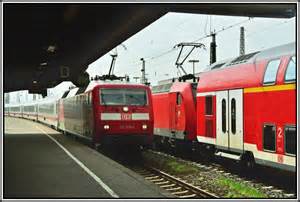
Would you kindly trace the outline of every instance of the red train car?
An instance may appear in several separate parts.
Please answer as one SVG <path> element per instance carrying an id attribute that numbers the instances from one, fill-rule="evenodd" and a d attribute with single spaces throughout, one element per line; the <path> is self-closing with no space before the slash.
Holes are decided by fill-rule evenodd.
<path id="1" fill-rule="evenodd" d="M 200 143 L 210 146 L 215 149 L 217 155 L 240 160 L 250 166 L 256 163 L 288 170 L 295 171 L 296 163 L 296 75 L 295 43 L 289 44 L 246 55 L 221 63 L 213 65 L 210 71 L 205 72 L 201 74 L 197 89 L 197 138 Z"/>
<path id="2" fill-rule="evenodd" d="M 152 89 L 152 93 L 154 116 L 154 138 L 157 143 L 162 142 L 167 142 L 174 146 L 174 143 L 192 143 L 192 141 L 196 140 L 196 89 L 197 83 L 181 82 L 176 82 L 178 81 L 155 86 Z"/>
<path id="3" fill-rule="evenodd" d="M 111 83 L 100 81 L 94 81 L 85 89 L 79 89 L 77 88 L 70 91 L 71 95 L 61 99 L 58 104 L 58 129 L 92 140 L 92 142 L 96 144 L 103 143 L 110 143 L 116 141 L 127 144 L 142 145 L 148 145 L 152 143 L 153 133 L 153 113 L 151 93 L 150 88 L 146 85 L 123 83 Z"/>

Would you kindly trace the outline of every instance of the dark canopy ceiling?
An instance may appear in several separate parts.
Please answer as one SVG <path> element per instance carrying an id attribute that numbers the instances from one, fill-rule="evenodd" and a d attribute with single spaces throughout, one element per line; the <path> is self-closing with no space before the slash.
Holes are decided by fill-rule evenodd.
<path id="1" fill-rule="evenodd" d="M 168 12 L 184 12 L 208 14 L 261 17 L 289 18 L 295 16 L 296 10 L 295 4 L 14 4 L 4 3 L 4 10 L 3 28 L 4 38 L 4 88 L 5 92 L 27 89 L 31 92 L 39 92 L 48 87 L 52 87 L 64 80 L 71 80 L 75 84 L 79 84 L 78 80 L 90 63 L 94 61 L 119 44 Z M 66 66 L 69 70 L 69 74 L 62 76 Z"/>

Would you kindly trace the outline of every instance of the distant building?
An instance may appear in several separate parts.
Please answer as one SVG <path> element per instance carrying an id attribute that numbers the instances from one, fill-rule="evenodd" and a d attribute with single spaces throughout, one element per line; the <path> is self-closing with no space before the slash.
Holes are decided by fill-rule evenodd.
<path id="1" fill-rule="evenodd" d="M 10 102 L 10 94 L 8 93 L 4 93 L 4 96 L 5 104 L 9 104 Z"/>

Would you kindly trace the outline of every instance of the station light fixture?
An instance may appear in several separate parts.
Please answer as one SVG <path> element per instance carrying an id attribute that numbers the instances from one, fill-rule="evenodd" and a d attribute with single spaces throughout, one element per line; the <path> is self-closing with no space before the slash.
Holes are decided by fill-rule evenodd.
<path id="1" fill-rule="evenodd" d="M 47 49 L 47 52 L 52 53 L 54 53 L 56 50 L 56 46 L 54 45 L 49 45 Z"/>
<path id="2" fill-rule="evenodd" d="M 40 63 L 40 66 L 47 66 L 48 63 L 47 62 L 44 62 Z"/>

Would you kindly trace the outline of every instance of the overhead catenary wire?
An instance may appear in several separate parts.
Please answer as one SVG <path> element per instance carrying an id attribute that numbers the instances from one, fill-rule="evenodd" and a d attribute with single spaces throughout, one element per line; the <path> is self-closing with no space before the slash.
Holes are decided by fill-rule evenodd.
<path id="1" fill-rule="evenodd" d="M 149 61 L 150 60 L 154 60 L 165 56 L 179 49 L 179 47 L 178 46 L 174 46 L 158 54 L 157 55 L 144 57 L 144 59 Z M 227 30 L 245 23 L 253 19 L 249 17 L 249 18 L 240 22 L 230 25 L 226 27 L 224 27 L 216 31 L 213 32 L 215 33 L 219 33 Z M 132 66 L 128 69 L 131 69 L 139 67 L 141 63 L 142 62 L 138 61 L 136 62 L 130 63 L 125 66 Z M 211 35 L 212 33 L 208 34 L 206 34 L 200 38 L 197 39 L 191 42 L 197 42 L 203 40 L 203 39 L 211 37 Z M 207 27 L 208 21 L 209 16 L 207 16 L 206 20 L 205 27 Z M 207 33 L 206 30 L 205 28 L 205 33 Z M 211 18 L 210 20 L 210 25 L 211 23 Z M 210 30 L 211 32 L 211 27 Z M 121 65 L 124 66 L 126 65 Z M 159 66 L 161 66 L 160 64 Z"/>
<path id="2" fill-rule="evenodd" d="M 245 20 L 242 21 L 223 28 L 219 30 L 214 32 L 215 33 L 219 33 L 223 31 L 227 30 L 242 24 L 251 20 L 253 18 L 247 18 L 249 19 Z M 172 47 L 172 48 L 159 54 L 155 56 L 149 57 L 145 57 L 148 59 L 155 59 L 166 55 L 178 49 L 180 47 Z M 210 37 L 212 35 L 210 34 L 206 35 L 191 42 L 197 42 L 206 38 Z"/>
<path id="3" fill-rule="evenodd" d="M 255 34 L 259 32 L 259 33 L 268 31 L 268 30 L 278 26 L 284 24 L 291 22 L 295 19 L 293 18 L 291 19 L 286 20 L 283 22 L 281 22 L 274 25 L 270 26 L 267 27 L 262 30 L 253 32 L 246 32 L 246 38 L 251 37 Z M 156 55 L 152 56 L 145 57 L 145 59 L 150 60 L 155 60 L 159 58 L 163 57 L 179 49 L 177 48 L 179 47 L 172 47 Z M 222 28 L 216 31 L 213 32 L 215 33 L 219 33 L 233 28 L 241 25 L 248 22 L 253 21 L 253 18 L 250 18 L 249 16 L 249 18 L 236 23 L 230 25 Z M 206 38 L 208 38 L 212 36 L 209 34 L 205 34 L 205 35 L 191 42 L 197 42 Z M 159 64 L 154 66 L 157 67 L 154 69 L 159 69 L 158 67 L 164 66 L 162 65 L 164 64 Z M 140 62 L 135 62 L 136 66 L 140 66 Z M 208 17 L 207 18 L 205 27 L 207 27 Z M 206 30 L 205 31 L 206 33 Z"/>
<path id="4" fill-rule="evenodd" d="M 144 59 L 149 61 L 150 60 L 154 60 L 165 56 L 177 50 L 178 50 L 179 47 L 174 46 L 170 48 L 169 49 L 158 54 L 157 55 L 144 57 Z M 215 34 L 218 33 L 222 32 L 240 25 L 250 21 L 253 19 L 249 17 L 249 18 L 240 22 L 236 23 L 233 24 L 226 27 L 224 27 L 216 31 L 214 31 Z M 130 70 L 131 69 L 137 68 L 142 63 L 139 61 L 137 62 L 131 63 L 126 65 L 127 66 L 131 66 Z M 205 34 L 205 35 L 191 42 L 197 42 L 203 40 L 203 39 L 211 37 L 212 32 L 209 34 Z M 206 23 L 205 27 L 207 27 L 208 21 L 208 20 L 209 15 L 206 19 Z M 211 24 L 210 26 L 210 32 L 211 30 Z M 210 20 L 210 25 L 211 23 L 211 18 Z M 204 31 L 207 33 L 206 30 Z M 121 65 L 124 66 L 126 66 L 125 65 Z M 159 66 L 161 66 L 160 64 Z"/>
<path id="5" fill-rule="evenodd" d="M 157 55 L 144 57 L 145 60 L 152 60 L 157 59 L 161 57 L 165 56 L 179 49 L 179 47 L 174 47 L 174 46 L 158 54 Z M 247 20 L 244 20 L 242 21 L 223 28 L 219 30 L 214 32 L 215 33 L 219 33 L 237 26 L 242 24 L 251 20 L 252 18 L 249 17 Z M 197 42 L 203 40 L 203 39 L 211 37 L 211 33 L 209 34 L 205 34 L 205 35 L 200 38 L 197 39 L 191 42 Z M 139 60 L 138 62 L 130 63 L 125 66 L 130 66 L 133 67 L 129 69 L 131 69 L 140 65 L 141 63 Z M 208 17 L 210 16 L 207 16 L 206 23 L 205 22 L 205 27 L 207 27 L 208 21 Z M 205 32 L 206 33 L 206 29 Z"/>
<path id="6" fill-rule="evenodd" d="M 262 33 L 274 28 L 280 26 L 278 25 L 282 25 L 293 21 L 295 18 L 291 18 L 291 19 L 286 20 L 283 22 L 278 23 L 267 27 L 264 27 L 263 30 L 254 31 L 252 32 L 248 32 L 248 35 L 247 33 L 246 31 L 246 36 L 247 38 L 251 37 L 256 34 L 258 33 Z"/>

